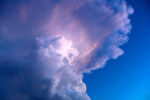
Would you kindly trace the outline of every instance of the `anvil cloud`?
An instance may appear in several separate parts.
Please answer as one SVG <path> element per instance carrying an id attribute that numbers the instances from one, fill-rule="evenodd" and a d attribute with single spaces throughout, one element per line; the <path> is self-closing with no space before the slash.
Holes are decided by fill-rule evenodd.
<path id="1" fill-rule="evenodd" d="M 128 41 L 128 33 L 130 33 L 131 27 L 129 15 L 133 13 L 132 7 L 128 6 L 124 0 L 54 0 L 2 0 L 0 6 L 1 4 L 0 13 L 0 99 L 3 100 L 90 100 L 89 96 L 86 93 L 86 84 L 82 81 L 83 77 L 83 73 L 87 73 L 93 70 L 103 67 L 106 62 L 110 59 L 115 59 L 119 56 L 123 54 L 123 50 L 118 46 L 120 46 Z"/>

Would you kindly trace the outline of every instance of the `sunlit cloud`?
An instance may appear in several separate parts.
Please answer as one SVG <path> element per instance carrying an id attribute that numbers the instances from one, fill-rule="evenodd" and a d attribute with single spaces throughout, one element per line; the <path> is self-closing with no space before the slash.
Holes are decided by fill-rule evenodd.
<path id="1" fill-rule="evenodd" d="M 130 33 L 131 27 L 129 16 L 133 13 L 132 7 L 128 6 L 124 0 L 118 1 L 120 0 L 109 1 L 111 0 L 65 0 L 49 0 L 41 1 L 43 0 L 20 1 L 16 1 L 6 0 L 2 8 L 0 18 L 0 87 L 0 99 L 5 100 L 27 100 L 90 100 L 90 98 L 86 92 L 86 84 L 82 81 L 84 73 L 88 73 L 99 68 L 103 68 L 107 61 L 111 59 L 116 59 L 125 52 L 119 47 L 128 41 L 128 33 Z"/>

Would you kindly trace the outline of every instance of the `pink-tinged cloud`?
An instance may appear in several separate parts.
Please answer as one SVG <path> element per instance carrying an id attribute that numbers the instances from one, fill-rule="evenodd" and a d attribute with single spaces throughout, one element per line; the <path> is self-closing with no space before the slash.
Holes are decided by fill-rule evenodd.
<path id="1" fill-rule="evenodd" d="M 87 73 L 100 68 L 104 67 L 104 66 L 108 60 L 117 58 L 125 52 L 119 47 L 128 41 L 128 34 L 131 30 L 131 26 L 130 22 L 129 15 L 133 13 L 133 9 L 129 6 L 128 7 L 124 0 L 119 1 L 117 0 L 112 1 L 106 0 L 49 0 L 41 1 L 43 0 L 20 1 L 13 1 L 6 0 L 2 9 L 0 17 L 0 71 L 5 72 L 1 74 L 2 78 L 8 77 L 5 81 L 6 86 L 2 85 L 3 81 L 0 77 L 0 91 L 6 90 L 0 96 L 3 99 L 9 100 L 10 98 L 13 100 L 82 100 L 90 100 L 90 99 L 86 92 L 86 84 L 82 81 L 83 77 L 83 73 Z"/>

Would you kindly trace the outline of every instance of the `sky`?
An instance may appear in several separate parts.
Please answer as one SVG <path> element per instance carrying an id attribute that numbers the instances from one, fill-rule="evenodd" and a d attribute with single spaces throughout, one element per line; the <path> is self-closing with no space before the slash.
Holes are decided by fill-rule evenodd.
<path id="1" fill-rule="evenodd" d="M 109 61 L 106 65 L 105 68 L 97 70 L 92 72 L 92 74 L 86 74 L 84 80 L 87 84 L 87 91 L 90 96 L 92 100 L 150 100 L 150 51 L 150 33 L 149 35 L 150 29 L 150 12 L 149 14 L 150 9 L 149 4 L 150 4 L 149 0 L 128 0 L 128 4 L 132 5 L 134 9 L 134 14 L 129 18 L 131 18 L 132 28 L 130 36 L 129 34 L 130 39 L 129 39 L 128 43 L 120 47 L 124 50 L 125 54 L 119 57 L 118 59 Z"/>
<path id="2" fill-rule="evenodd" d="M 150 20 L 149 6 L 150 2 L 146 0 L 84 0 L 86 1 L 78 0 L 6 0 L 1 0 L 0 3 L 0 100 L 150 100 L 150 59 L 149 61 L 150 53 L 150 36 L 149 32 Z"/>

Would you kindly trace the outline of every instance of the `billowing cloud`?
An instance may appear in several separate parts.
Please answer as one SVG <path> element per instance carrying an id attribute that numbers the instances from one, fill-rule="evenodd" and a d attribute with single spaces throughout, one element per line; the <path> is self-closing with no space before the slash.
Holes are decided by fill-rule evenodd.
<path id="1" fill-rule="evenodd" d="M 20 1 L 16 0 L 1 0 L 0 21 L 0 99 L 5 100 L 90 100 L 89 96 L 86 93 L 86 84 L 82 81 L 83 77 L 83 73 L 87 73 L 93 70 L 104 67 L 107 61 L 111 59 L 115 59 L 124 53 L 120 46 L 128 41 L 128 34 L 131 30 L 131 26 L 130 22 L 129 15 L 133 13 L 133 9 L 129 6 L 128 7 L 124 0 L 83 0 L 44 0 L 46 1 L 38 0 L 24 0 Z"/>

